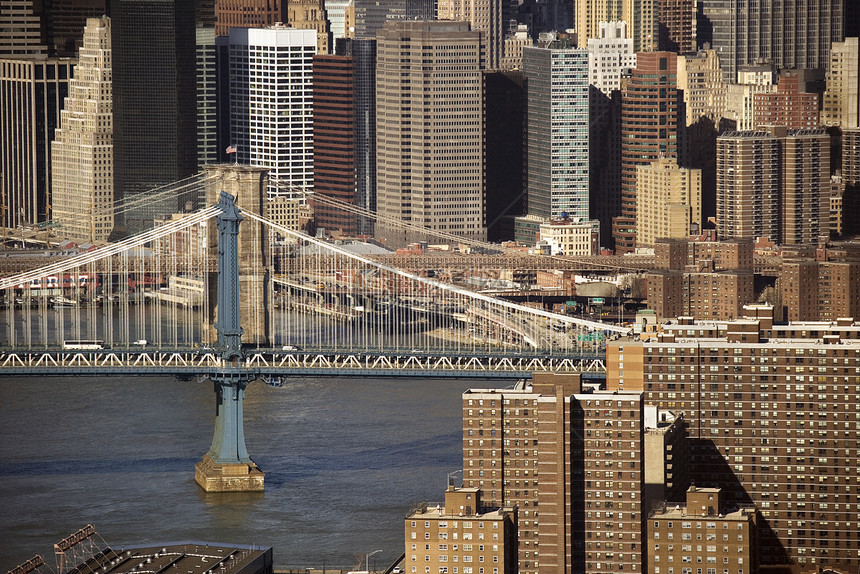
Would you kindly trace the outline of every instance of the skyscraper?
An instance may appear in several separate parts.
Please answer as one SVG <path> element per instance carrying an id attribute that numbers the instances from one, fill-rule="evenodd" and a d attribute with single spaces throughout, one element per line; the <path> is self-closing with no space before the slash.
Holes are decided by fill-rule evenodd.
<path id="1" fill-rule="evenodd" d="M 766 237 L 781 244 L 810 244 L 829 234 L 830 170 L 830 152 L 829 135 L 822 129 L 788 130 L 784 127 L 771 127 L 765 132 L 729 132 L 717 138 L 717 226 L 720 239 Z"/>
<path id="2" fill-rule="evenodd" d="M 702 170 L 679 167 L 675 159 L 662 159 L 637 168 L 637 245 L 646 246 L 653 245 L 658 238 L 685 238 L 701 229 L 702 221 Z"/>
<path id="3" fill-rule="evenodd" d="M 511 15 L 510 2 L 503 0 L 438 0 L 436 19 L 442 20 L 468 21 L 472 29 L 483 32 L 486 45 L 486 52 L 487 56 L 486 65 L 488 69 L 499 69 L 504 52 L 504 41 L 507 31 L 507 25 Z"/>
<path id="4" fill-rule="evenodd" d="M 376 39 L 347 39 L 338 44 L 338 55 L 351 55 L 353 63 L 354 146 L 355 160 L 355 187 L 354 204 L 370 212 L 376 212 L 377 181 L 376 122 L 376 75 L 377 43 Z M 372 219 L 365 217 L 358 217 L 358 233 L 365 235 L 374 235 L 374 224 Z"/>
<path id="5" fill-rule="evenodd" d="M 589 86 L 590 176 L 590 205 L 591 217 L 600 221 L 601 227 L 600 233 L 607 245 L 611 242 L 612 232 L 611 223 L 613 218 L 620 214 L 621 196 L 620 161 L 620 107 L 622 79 L 627 77 L 636 65 L 636 55 L 633 49 L 633 40 L 628 36 L 626 23 L 622 21 L 599 22 L 599 37 L 588 39 L 589 65 Z"/>
<path id="6" fill-rule="evenodd" d="M 278 22 L 287 23 L 287 0 L 218 0 L 215 5 L 216 29 L 216 36 L 228 36 L 231 28 L 260 28 L 273 25 Z"/>
<path id="7" fill-rule="evenodd" d="M 48 51 L 42 37 L 40 17 L 35 11 L 33 0 L 0 0 L 0 57 L 18 57 L 32 55 L 46 56 Z"/>
<path id="8" fill-rule="evenodd" d="M 106 242 L 113 228 L 113 180 L 114 174 L 111 39 L 110 18 L 89 19 L 85 28 L 79 61 L 70 84 L 69 91 L 52 146 L 52 220 L 58 236 L 81 242 Z"/>
<path id="9" fill-rule="evenodd" d="M 318 55 L 313 58 L 313 152 L 314 174 L 313 186 L 316 194 L 331 197 L 351 205 L 355 203 L 356 178 L 355 173 L 355 132 L 354 61 L 351 55 Z M 357 231 L 357 216 L 342 209 L 312 200 L 315 220 L 318 226 L 327 230 L 338 230 L 348 235 L 355 235 Z"/>
<path id="10" fill-rule="evenodd" d="M 51 153 L 50 143 L 58 126 L 64 99 L 68 95 L 69 81 L 76 61 L 68 58 L 35 58 L 31 56 L 20 58 L 0 58 L 0 172 L 2 176 L 0 191 L 2 199 L 2 222 L 5 227 L 13 228 L 19 225 L 33 226 L 48 219 L 50 209 Z"/>
<path id="11" fill-rule="evenodd" d="M 316 29 L 294 29 L 281 25 L 258 29 L 234 28 L 230 30 L 230 102 L 231 132 L 233 143 L 237 148 L 237 162 L 269 169 L 271 178 L 276 179 L 282 184 L 310 189 L 313 184 L 313 140 L 312 71 L 317 42 Z M 269 191 L 270 198 L 280 194 L 275 182 L 270 182 Z"/>
<path id="12" fill-rule="evenodd" d="M 834 42 L 829 58 L 826 82 L 827 86 L 824 96 L 823 108 L 821 116 L 821 124 L 829 126 L 838 126 L 844 129 L 851 129 L 860 127 L 860 37 L 846 38 L 844 42 Z"/>
<path id="13" fill-rule="evenodd" d="M 385 24 L 378 36 L 377 83 L 377 211 L 380 216 L 396 219 L 442 231 L 477 238 L 486 238 L 483 103 L 483 83 L 482 72 L 484 57 L 483 33 L 471 30 L 466 22 L 392 22 Z"/>
<path id="14" fill-rule="evenodd" d="M 631 252 L 636 247 L 636 211 L 637 207 L 636 168 L 662 158 L 678 157 L 678 129 L 681 95 L 677 88 L 677 54 L 664 52 L 638 53 L 636 66 L 622 96 L 621 111 L 621 216 L 613 220 L 613 234 L 617 253 Z"/>
<path id="15" fill-rule="evenodd" d="M 124 202 L 126 209 L 118 215 L 117 223 L 130 231 L 146 226 L 157 216 L 176 212 L 179 207 L 173 199 L 153 200 L 147 192 L 190 176 L 197 172 L 198 160 L 197 128 L 195 3 L 178 0 L 110 0 L 113 60 L 115 201 Z"/>
<path id="16" fill-rule="evenodd" d="M 810 0 L 806 2 L 784 2 L 780 0 L 763 0 L 755 7 L 743 8 L 737 0 L 710 0 L 698 3 L 697 28 L 697 41 L 700 48 L 707 41 L 719 55 L 726 80 L 736 82 L 738 67 L 762 60 L 768 61 L 780 68 L 826 68 L 831 44 L 843 40 L 843 12 L 845 4 L 844 0 Z"/>
<path id="17" fill-rule="evenodd" d="M 658 35 L 657 48 L 662 51 L 674 52 L 681 54 L 688 54 L 696 52 L 695 21 L 694 0 L 663 0 L 658 3 Z"/>
<path id="18" fill-rule="evenodd" d="M 757 131 L 753 132 L 726 132 L 717 139 L 717 167 L 716 197 L 717 210 L 716 221 L 719 239 L 746 238 L 768 238 L 773 241 L 779 241 L 779 188 L 780 182 L 779 143 L 770 133 Z"/>
<path id="19" fill-rule="evenodd" d="M 317 33 L 317 41 L 316 54 L 332 54 L 332 35 L 330 29 L 330 24 L 327 18 L 326 6 L 324 0 L 288 0 L 288 22 L 291 27 L 302 29 L 314 29 Z"/>
<path id="20" fill-rule="evenodd" d="M 589 218 L 589 96 L 588 51 L 576 48 L 563 41 L 557 41 L 546 47 L 527 47 L 523 49 L 523 69 L 526 80 L 527 100 L 526 139 L 527 143 L 525 171 L 528 213 L 549 219 L 567 217 L 584 221 Z"/>
<path id="21" fill-rule="evenodd" d="M 607 344 L 607 389 L 643 390 L 645 403 L 684 411 L 690 435 L 689 475 L 696 485 L 722 488 L 721 497 L 731 505 L 755 505 L 759 512 L 759 565 L 791 565 L 805 571 L 823 569 L 855 573 L 860 565 L 860 488 L 857 446 L 860 435 L 857 406 L 860 392 L 855 376 L 860 364 L 860 327 L 847 318 L 811 323 L 779 324 L 773 320 L 772 309 L 762 305 L 747 307 L 744 319 L 726 322 L 709 320 L 700 322 L 683 318 L 663 325 L 663 334 L 648 341 L 620 340 Z M 745 574 L 753 565 L 735 563 L 734 568 L 744 567 Z"/>
<path id="22" fill-rule="evenodd" d="M 629 36 L 633 41 L 633 51 L 638 52 L 652 51 L 657 49 L 659 35 L 658 28 L 658 21 L 660 14 L 658 4 L 655 0 L 582 0 L 575 3 L 576 16 L 575 21 L 575 27 L 580 47 L 587 45 L 588 40 L 600 38 L 600 22 L 622 21 L 626 23 L 629 32 Z"/>

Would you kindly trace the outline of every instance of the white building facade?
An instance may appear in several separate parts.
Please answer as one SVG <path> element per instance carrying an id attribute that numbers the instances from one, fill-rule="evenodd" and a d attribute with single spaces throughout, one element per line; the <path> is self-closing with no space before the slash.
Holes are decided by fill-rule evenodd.
<path id="1" fill-rule="evenodd" d="M 60 116 L 60 127 L 55 130 L 55 137 L 52 143 L 52 221 L 59 236 L 81 242 L 106 242 L 113 228 L 114 177 L 112 73 L 111 27 L 109 17 L 87 19 L 79 61 L 69 82 L 69 93 Z"/>
<path id="2" fill-rule="evenodd" d="M 236 146 L 236 162 L 268 168 L 270 172 L 269 198 L 280 195 L 278 184 L 309 189 L 313 183 L 313 153 L 312 64 L 317 45 L 316 30 L 294 29 L 280 25 L 267 28 L 250 29 L 234 28 L 230 30 L 230 121 L 232 145 Z"/>

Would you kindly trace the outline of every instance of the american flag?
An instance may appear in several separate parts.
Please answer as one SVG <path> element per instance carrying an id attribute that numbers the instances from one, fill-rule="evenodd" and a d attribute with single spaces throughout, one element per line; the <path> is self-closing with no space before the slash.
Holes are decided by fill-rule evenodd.
<path id="1" fill-rule="evenodd" d="M 237 153 L 237 148 L 235 145 L 231 145 L 226 148 L 226 154 L 232 154 Z"/>

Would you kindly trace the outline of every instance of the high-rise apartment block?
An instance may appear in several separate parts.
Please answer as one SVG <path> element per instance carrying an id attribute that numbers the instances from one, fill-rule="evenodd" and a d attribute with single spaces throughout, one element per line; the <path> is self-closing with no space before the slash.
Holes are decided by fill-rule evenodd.
<path id="1" fill-rule="evenodd" d="M 291 27 L 299 29 L 314 29 L 317 33 L 317 40 L 316 53 L 322 55 L 332 53 L 332 37 L 324 0 L 288 0 L 288 22 Z"/>
<path id="2" fill-rule="evenodd" d="M 835 321 L 843 317 L 860 316 L 860 262 L 854 257 L 850 257 L 821 261 L 786 256 L 781 269 L 780 278 L 782 305 L 785 318 L 790 321 Z"/>
<path id="3" fill-rule="evenodd" d="M 600 22 L 617 22 L 622 21 L 626 23 L 629 33 L 628 37 L 632 38 L 634 52 L 645 52 L 654 51 L 658 49 L 660 8 L 655 0 L 585 0 L 575 3 L 575 29 L 580 47 L 584 47 L 590 39 L 600 38 Z"/>
<path id="4" fill-rule="evenodd" d="M 719 488 L 703 488 L 691 486 L 687 492 L 685 505 L 664 505 L 650 513 L 647 520 L 647 542 L 649 549 L 648 574 L 674 574 L 676 567 L 680 573 L 692 574 L 694 567 L 698 569 L 704 564 L 703 572 L 715 574 L 720 570 L 725 574 L 754 574 L 758 572 L 758 516 L 755 506 L 749 505 L 726 507 L 721 500 Z"/>
<path id="5" fill-rule="evenodd" d="M 842 42 L 834 42 L 831 49 L 826 78 L 826 90 L 823 97 L 823 108 L 821 114 L 821 124 L 829 126 L 838 126 L 844 129 L 851 129 L 860 127 L 860 38 L 851 37 Z"/>
<path id="6" fill-rule="evenodd" d="M 740 9 L 734 0 L 710 0 L 699 3 L 697 21 L 697 41 L 700 48 L 706 41 L 718 52 L 727 81 L 733 81 L 740 66 L 763 60 L 771 62 L 779 68 L 826 68 L 831 42 L 842 41 L 844 1 L 840 0 L 813 0 L 807 3 L 788 3 L 777 0 L 764 0 L 754 9 Z"/>
<path id="7" fill-rule="evenodd" d="M 860 436 L 860 385 L 856 384 L 860 360 L 860 327 L 847 318 L 830 322 L 774 324 L 770 308 L 757 306 L 747 308 L 744 319 L 729 322 L 683 319 L 662 326 L 662 334 L 645 341 L 622 340 L 610 342 L 607 349 L 607 388 L 644 393 L 644 402 L 684 412 L 689 423 L 690 459 L 688 470 L 696 485 L 719 488 L 727 506 L 755 505 L 759 511 L 759 565 L 796 564 L 802 571 L 823 568 L 852 573 L 860 566 L 860 470 L 857 453 Z M 694 556 L 691 568 L 699 567 Z"/>
<path id="8" fill-rule="evenodd" d="M 483 33 L 471 30 L 466 22 L 390 21 L 379 31 L 377 50 L 377 211 L 381 218 L 391 218 L 451 233 L 478 238 L 486 237 L 483 96 Z"/>
<path id="9" fill-rule="evenodd" d="M 829 237 L 830 187 L 830 137 L 824 129 L 801 129 L 788 131 L 782 140 L 781 161 L 782 180 L 781 187 L 781 244 L 787 245 L 810 244 Z"/>
<path id="10" fill-rule="evenodd" d="M 127 209 L 117 213 L 115 223 L 130 232 L 150 225 L 156 216 L 170 215 L 180 209 L 175 197 L 151 198 L 149 191 L 194 175 L 198 171 L 196 37 L 195 4 L 184 0 L 109 0 L 112 40 L 114 123 L 114 201 L 123 202 Z"/>
<path id="11" fill-rule="evenodd" d="M 605 571 L 642 572 L 644 524 L 642 518 L 642 497 L 645 481 L 643 461 L 644 420 L 642 400 L 638 393 L 584 393 L 578 376 L 536 375 L 531 386 L 502 390 L 470 390 L 463 395 L 464 486 L 482 489 L 489 505 L 517 506 L 519 510 L 519 572 L 592 572 Z"/>
<path id="12" fill-rule="evenodd" d="M 717 125 L 724 116 L 726 109 L 726 95 L 727 87 L 724 81 L 719 59 L 715 50 L 702 50 L 697 53 L 678 58 L 678 88 L 683 94 L 686 125 L 691 126 L 702 118 L 707 118 Z"/>
<path id="13" fill-rule="evenodd" d="M 637 245 L 646 246 L 653 245 L 658 238 L 685 238 L 699 231 L 702 225 L 702 171 L 697 169 L 680 168 L 675 159 L 662 159 L 645 166 L 637 166 Z"/>
<path id="14" fill-rule="evenodd" d="M 754 301 L 755 294 L 753 272 L 746 270 L 733 270 L 716 272 L 707 267 L 699 271 L 680 272 L 676 271 L 652 271 L 645 275 L 648 292 L 648 305 L 661 320 L 679 316 L 687 316 L 702 320 L 730 320 L 742 315 L 743 306 Z"/>
<path id="15" fill-rule="evenodd" d="M 841 183 L 843 235 L 849 235 L 860 233 L 860 128 L 844 128 L 842 132 Z"/>
<path id="16" fill-rule="evenodd" d="M 523 49 L 523 66 L 527 92 L 526 149 L 526 174 L 528 213 L 549 219 L 569 217 L 584 220 L 589 219 L 589 121 L 588 51 L 563 45 L 563 41 L 558 41 L 547 47 L 528 47 Z"/>
<path id="17" fill-rule="evenodd" d="M 444 504 L 430 505 L 426 503 L 410 511 L 405 520 L 405 572 L 412 574 L 426 573 L 443 574 L 458 572 L 469 573 L 502 574 L 516 571 L 517 551 L 517 509 L 510 507 L 487 507 L 482 501 L 480 488 L 456 488 L 450 485 L 445 494 Z"/>
<path id="18" fill-rule="evenodd" d="M 637 54 L 637 64 L 622 96 L 621 125 L 621 215 L 612 222 L 616 252 L 625 253 L 632 251 L 636 247 L 637 167 L 664 158 L 678 157 L 678 127 L 681 96 L 677 86 L 677 54 L 664 52 L 653 52 Z"/>
<path id="19" fill-rule="evenodd" d="M 830 164 L 829 137 L 824 130 L 787 130 L 781 127 L 774 127 L 766 132 L 728 132 L 717 139 L 717 224 L 720 238 L 752 238 L 765 237 L 783 244 L 811 243 L 829 234 Z"/>
<path id="20" fill-rule="evenodd" d="M 505 39 L 512 14 L 511 1 L 499 0 L 438 0 L 437 5 L 436 20 L 464 21 L 470 24 L 472 30 L 482 32 L 485 44 L 486 54 L 486 68 L 491 69 L 500 69 L 504 53 Z"/>
<path id="21" fill-rule="evenodd" d="M 287 22 L 287 0 L 217 0 L 215 8 L 215 15 L 216 19 L 215 30 L 217 36 L 228 36 L 231 28 L 262 28 L 274 25 L 279 22 Z"/>
<path id="22" fill-rule="evenodd" d="M 307 189 L 313 186 L 313 134 L 312 79 L 313 59 L 317 44 L 317 32 L 311 29 L 294 29 L 282 25 L 259 29 L 233 28 L 230 32 L 230 99 L 231 137 L 237 149 L 237 162 L 270 169 L 269 198 L 273 197 L 293 187 Z"/>
<path id="23" fill-rule="evenodd" d="M 795 73 L 786 72 L 780 76 L 775 92 L 759 93 L 753 95 L 753 105 L 754 121 L 758 130 L 762 126 L 784 126 L 794 129 L 807 129 L 819 127 L 818 94 L 800 91 L 800 76 Z"/>
<path id="24" fill-rule="evenodd" d="M 717 219 L 718 232 L 721 239 L 766 237 L 778 242 L 779 234 L 779 191 L 780 185 L 779 142 L 767 132 L 727 132 L 717 139 Z"/>
<path id="25" fill-rule="evenodd" d="M 0 58 L 0 151 L 0 189 L 2 225 L 8 228 L 14 228 L 20 225 L 35 226 L 49 217 L 51 174 L 51 142 L 58 126 L 64 99 L 68 95 L 69 83 L 76 61 L 68 58 L 25 58 Z"/>
<path id="26" fill-rule="evenodd" d="M 696 8 L 693 0 L 663 0 L 658 3 L 658 31 L 657 49 L 661 51 L 675 52 L 681 54 L 690 54 L 696 52 Z"/>
<path id="27" fill-rule="evenodd" d="M 104 17 L 89 20 L 85 29 L 78 64 L 69 83 L 69 95 L 66 99 L 52 145 L 52 218 L 54 229 L 59 236 L 79 242 L 106 242 L 113 229 L 113 123 L 111 42 L 110 19 Z"/>

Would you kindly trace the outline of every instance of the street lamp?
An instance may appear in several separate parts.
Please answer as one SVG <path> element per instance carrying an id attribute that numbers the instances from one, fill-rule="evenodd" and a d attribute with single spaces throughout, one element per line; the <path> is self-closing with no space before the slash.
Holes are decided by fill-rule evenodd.
<path id="1" fill-rule="evenodd" d="M 382 552 L 382 550 L 380 549 L 366 554 L 366 571 L 369 572 L 369 557 L 375 554 Z"/>

